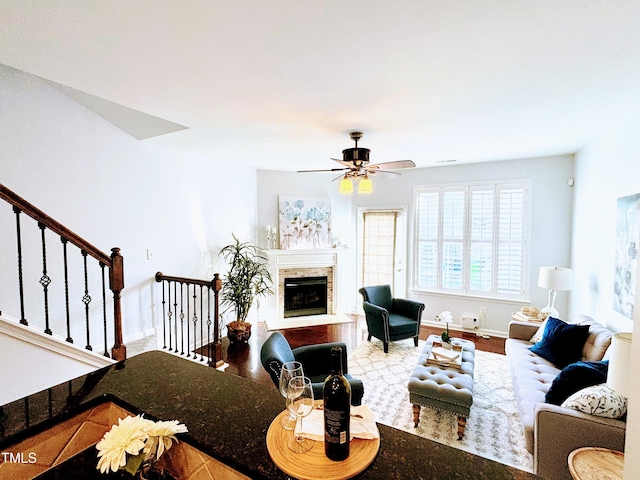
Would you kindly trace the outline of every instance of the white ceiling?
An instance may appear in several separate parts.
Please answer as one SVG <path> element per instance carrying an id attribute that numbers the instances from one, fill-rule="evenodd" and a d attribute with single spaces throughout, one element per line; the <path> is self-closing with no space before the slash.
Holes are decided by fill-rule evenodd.
<path id="1" fill-rule="evenodd" d="M 342 149 L 353 146 L 347 132 L 360 129 L 365 134 L 359 146 L 372 148 L 371 163 L 410 158 L 423 167 L 448 159 L 470 162 L 575 153 L 603 128 L 640 106 L 640 0 L 509 0 L 327 1 L 235 0 L 185 1 L 151 0 L 92 2 L 0 0 L 0 62 L 95 97 L 177 124 L 177 131 L 145 140 L 205 154 L 216 160 L 229 160 L 269 169 L 332 168 L 330 157 L 340 157 Z"/>

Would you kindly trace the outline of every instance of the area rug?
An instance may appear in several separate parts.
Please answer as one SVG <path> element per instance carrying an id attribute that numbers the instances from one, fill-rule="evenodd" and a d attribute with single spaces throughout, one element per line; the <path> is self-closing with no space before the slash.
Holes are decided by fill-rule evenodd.
<path id="1" fill-rule="evenodd" d="M 297 328 L 322 325 L 329 325 L 346 323 L 350 323 L 354 322 L 354 319 L 344 314 L 337 314 L 333 315 L 327 314 L 323 314 L 319 315 L 313 315 L 296 317 L 292 317 L 280 319 L 271 319 L 266 321 L 267 330 L 269 331 L 286 329 L 291 328 Z"/>
<path id="2" fill-rule="evenodd" d="M 409 401 L 408 381 L 425 343 L 421 340 L 417 348 L 411 339 L 390 343 L 388 355 L 383 352 L 382 342 L 373 338 L 371 342 L 365 341 L 349 354 L 349 374 L 363 380 L 365 393 L 362 401 L 372 409 L 377 422 L 527 471 L 532 473 L 532 459 L 526 448 L 521 424 L 511 383 L 508 364 L 504 355 L 476 350 L 474 374 L 474 397 L 463 440 L 457 441 L 457 419 L 455 415 L 423 407 L 418 428 L 414 428 L 412 405 Z"/>

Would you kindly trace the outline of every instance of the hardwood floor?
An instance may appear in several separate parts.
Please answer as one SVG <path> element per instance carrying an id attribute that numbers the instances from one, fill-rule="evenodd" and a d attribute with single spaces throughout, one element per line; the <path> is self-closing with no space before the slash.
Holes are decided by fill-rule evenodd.
<path id="1" fill-rule="evenodd" d="M 260 350 L 263 343 L 272 332 L 268 331 L 265 323 L 259 323 L 252 326 L 252 335 L 248 343 L 236 344 L 230 344 L 226 336 L 222 341 L 224 359 L 229 365 L 225 372 L 252 379 L 261 383 L 272 384 L 270 377 L 262 366 L 260 359 Z M 366 323 L 363 316 L 354 316 L 356 321 L 348 324 L 326 325 L 280 330 L 293 348 L 305 345 L 339 341 L 346 343 L 348 351 L 355 349 L 360 343 L 366 341 L 367 335 Z M 471 332 L 465 332 L 451 331 L 451 336 L 462 338 L 473 341 L 477 349 L 497 353 L 504 354 L 505 339 L 497 337 L 485 338 L 480 337 Z M 425 339 L 431 334 L 440 334 L 443 329 L 421 326 L 419 338 Z"/>

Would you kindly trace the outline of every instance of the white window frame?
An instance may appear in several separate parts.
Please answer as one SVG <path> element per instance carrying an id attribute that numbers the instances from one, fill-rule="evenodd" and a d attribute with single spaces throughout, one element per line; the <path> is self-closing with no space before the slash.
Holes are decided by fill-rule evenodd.
<path id="1" fill-rule="evenodd" d="M 529 282 L 529 241 L 531 217 L 530 203 L 531 183 L 529 179 L 511 179 L 502 181 L 468 182 L 453 184 L 423 185 L 414 187 L 413 252 L 414 256 L 412 282 L 413 291 L 470 297 L 476 297 L 500 300 L 524 300 L 528 298 Z M 520 245 L 522 249 L 520 261 L 522 266 L 520 274 L 520 291 L 511 293 L 498 291 L 497 267 L 498 257 L 497 252 L 499 245 L 498 240 L 499 190 L 516 186 L 525 189 L 523 197 L 523 208 L 524 222 Z M 490 291 L 484 291 L 472 290 L 470 284 L 470 255 L 472 243 L 470 231 L 471 215 L 471 191 L 488 188 L 492 189 L 494 193 L 493 204 L 493 231 L 491 243 L 493 247 L 493 277 Z M 462 250 L 462 282 L 460 288 L 447 288 L 443 287 L 442 262 L 443 243 L 447 240 L 443 235 L 443 200 L 444 192 L 464 191 L 464 208 Z M 428 237 L 420 238 L 419 199 L 421 193 L 438 194 L 438 209 L 437 250 L 436 285 L 432 287 L 418 284 L 420 274 L 419 267 L 419 249 L 421 241 Z M 434 236 L 424 241 L 434 242 Z"/>

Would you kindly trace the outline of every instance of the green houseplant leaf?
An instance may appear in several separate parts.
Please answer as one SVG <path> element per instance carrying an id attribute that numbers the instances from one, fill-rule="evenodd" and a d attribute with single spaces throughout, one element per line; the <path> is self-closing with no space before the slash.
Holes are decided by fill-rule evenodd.
<path id="1" fill-rule="evenodd" d="M 221 292 L 221 304 L 224 312 L 235 311 L 235 320 L 239 322 L 246 322 L 249 311 L 256 297 L 264 296 L 271 292 L 272 278 L 267 266 L 267 260 L 261 248 L 248 241 L 242 242 L 232 233 L 233 242 L 222 248 L 220 254 L 229 265 L 229 269 L 223 280 Z"/>

